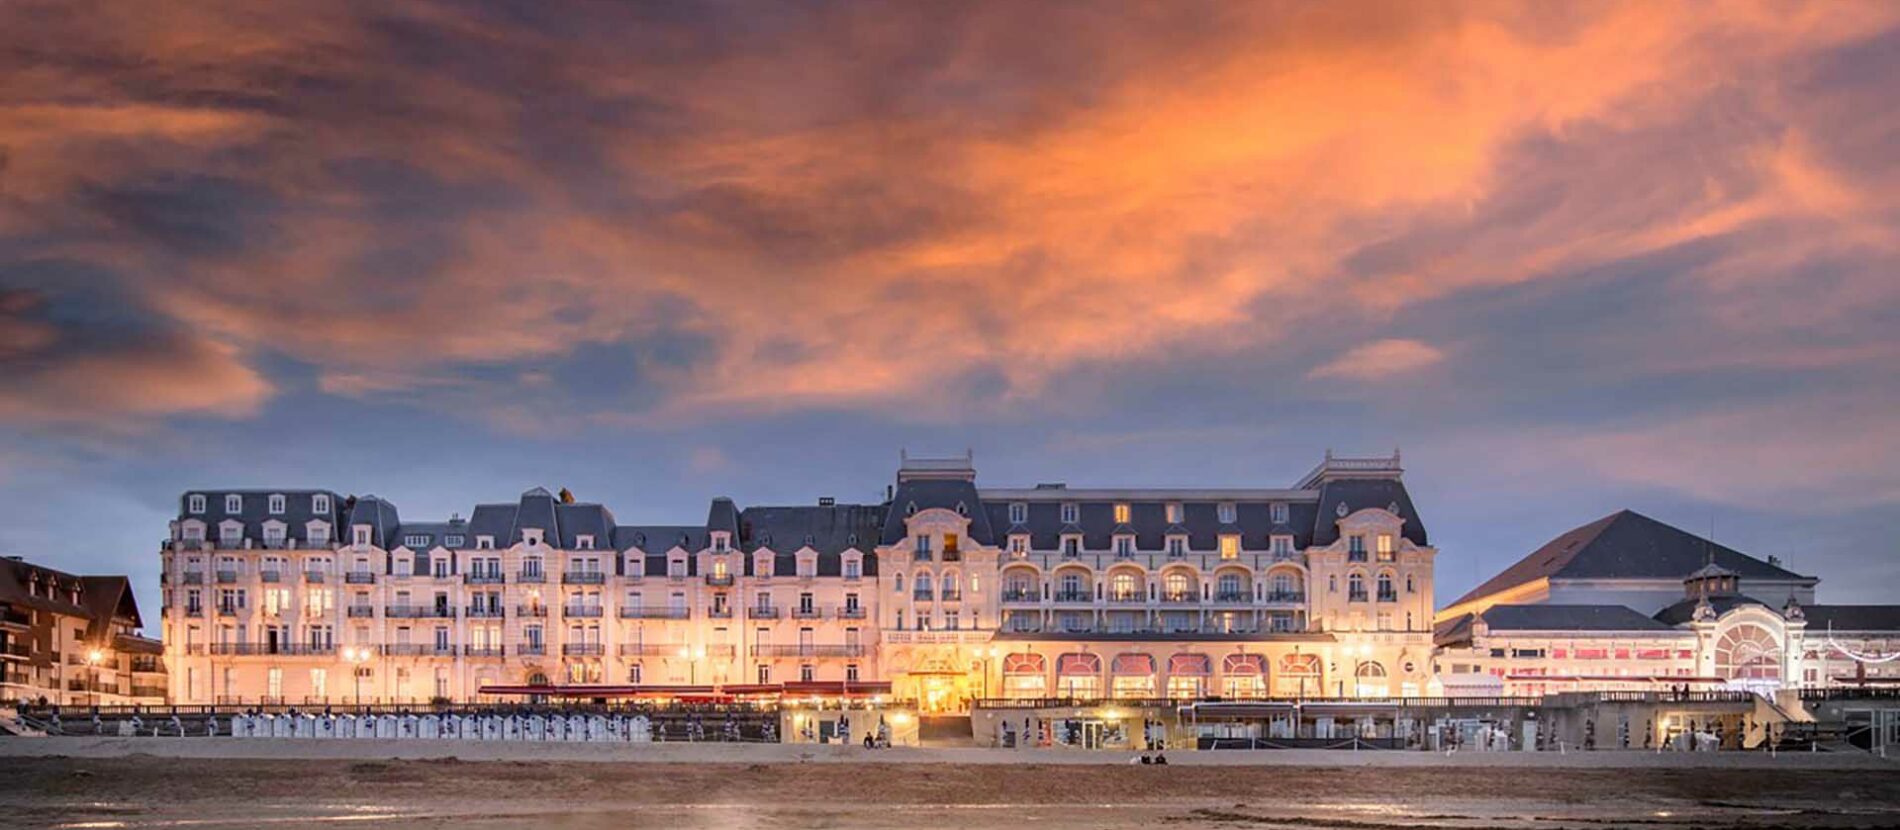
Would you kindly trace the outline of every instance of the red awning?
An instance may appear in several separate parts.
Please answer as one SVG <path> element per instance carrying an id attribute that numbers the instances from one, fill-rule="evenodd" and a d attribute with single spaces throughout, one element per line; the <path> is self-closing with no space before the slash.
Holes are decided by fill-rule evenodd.
<path id="1" fill-rule="evenodd" d="M 1256 654 L 1230 654 L 1223 657 L 1223 675 L 1266 675 L 1265 655 Z"/>
<path id="2" fill-rule="evenodd" d="M 1206 654 L 1186 654 L 1173 654 L 1169 660 L 1169 676 L 1206 676 L 1211 674 L 1211 660 Z"/>
<path id="3" fill-rule="evenodd" d="M 1115 657 L 1111 665 L 1111 670 L 1114 675 L 1130 676 L 1153 675 L 1155 671 L 1155 661 L 1151 655 L 1138 653 L 1125 653 Z"/>
<path id="4" fill-rule="evenodd" d="M 893 683 L 886 681 L 849 681 L 841 682 L 819 681 L 789 681 L 782 684 L 783 694 L 805 696 L 809 695 L 824 696 L 844 695 L 852 696 L 887 695 L 891 693 Z M 734 687 L 722 687 L 729 691 Z"/>
<path id="5" fill-rule="evenodd" d="M 1099 675 L 1101 671 L 1101 659 L 1099 655 L 1087 653 L 1072 653 L 1061 655 L 1057 660 L 1057 675 L 1062 676 L 1090 676 Z"/>
<path id="6" fill-rule="evenodd" d="M 584 697 L 687 697 L 710 696 L 718 693 L 714 686 L 706 685 L 639 685 L 597 684 L 565 684 L 561 685 L 484 685 L 477 691 L 482 694 L 513 696 Z"/>
<path id="7" fill-rule="evenodd" d="M 1031 653 L 1013 653 L 1005 656 L 1002 666 L 1003 674 L 1020 674 L 1041 675 L 1046 672 L 1046 661 L 1042 655 Z"/>

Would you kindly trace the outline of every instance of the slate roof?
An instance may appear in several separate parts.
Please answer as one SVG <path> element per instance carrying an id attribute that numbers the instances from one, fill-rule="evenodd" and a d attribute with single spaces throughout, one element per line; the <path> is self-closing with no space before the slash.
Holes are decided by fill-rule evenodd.
<path id="1" fill-rule="evenodd" d="M 1745 580 L 1812 580 L 1630 510 L 1623 510 L 1563 533 L 1451 604 L 1457 605 L 1543 578 L 1567 578 L 1682 579 L 1708 564 L 1712 553 L 1714 562 Z"/>
<path id="2" fill-rule="evenodd" d="M 878 543 L 886 511 L 884 505 L 821 505 L 817 506 L 749 507 L 739 513 L 740 534 L 739 549 L 749 553 L 768 548 L 774 553 L 774 573 L 794 573 L 796 564 L 795 552 L 808 546 L 818 552 L 817 576 L 838 576 L 842 574 L 842 553 L 852 549 L 864 554 L 864 575 L 872 576 L 876 574 L 874 550 Z M 753 575 L 754 561 L 749 556 L 743 566 L 746 575 Z"/>
<path id="3" fill-rule="evenodd" d="M 1900 605 L 1812 605 L 1803 607 L 1808 632 L 1826 632 L 1830 627 L 1836 632 L 1850 632 L 1867 631 L 1890 632 L 1900 631 Z"/>
<path id="4" fill-rule="evenodd" d="M 1676 626 L 1692 621 L 1699 601 L 1697 598 L 1685 598 L 1665 607 L 1653 616 L 1656 621 L 1672 626 Z M 1718 616 L 1742 605 L 1756 605 L 1773 608 L 1774 606 L 1753 597 L 1732 595 L 1711 595 L 1706 598 Z"/>
<path id="5" fill-rule="evenodd" d="M 0 606 L 28 608 L 88 619 L 87 638 L 99 638 L 106 634 L 115 618 L 127 619 L 135 628 L 143 624 L 129 580 L 124 576 L 78 576 L 20 560 L 0 558 Z M 29 583 L 36 575 L 42 580 L 41 584 L 55 586 L 54 596 L 47 596 L 44 590 L 36 595 L 29 591 Z M 67 600 L 73 587 L 80 589 L 79 604 Z"/>
<path id="6" fill-rule="evenodd" d="M 373 495 L 356 497 L 354 504 L 348 506 L 348 514 L 342 524 L 351 528 L 361 524 L 371 525 L 371 542 L 374 546 L 388 550 L 400 545 L 398 534 L 401 523 L 397 509 L 392 503 Z"/>
<path id="7" fill-rule="evenodd" d="M 891 508 L 884 518 L 881 544 L 895 544 L 906 537 L 905 521 L 912 513 L 937 508 L 963 512 L 970 520 L 968 533 L 973 544 L 994 545 L 996 538 L 992 531 L 992 521 L 972 480 L 937 478 L 904 478 L 901 473 L 891 501 Z"/>
<path id="8" fill-rule="evenodd" d="M 245 538 L 263 539 L 263 525 L 272 519 L 286 524 L 286 538 L 307 542 L 307 524 L 314 519 L 321 519 L 329 525 L 330 537 L 314 541 L 329 543 L 339 539 L 339 514 L 344 506 L 344 498 L 332 491 L 317 489 L 266 490 L 261 489 L 222 489 L 218 490 L 192 490 L 179 495 L 179 520 L 196 519 L 205 522 L 208 538 L 216 540 L 219 527 L 224 521 L 234 519 L 243 524 Z M 285 495 L 285 511 L 281 514 L 270 514 L 268 498 L 272 495 Z M 330 510 L 322 513 L 313 512 L 313 495 L 329 495 Z M 189 500 L 192 495 L 203 495 L 206 501 L 206 509 L 200 513 L 189 512 Z M 226 499 L 231 494 L 241 498 L 241 509 L 234 513 L 225 511 Z"/>
<path id="9" fill-rule="evenodd" d="M 1626 606 L 1606 604 L 1600 605 L 1526 604 L 1522 605 L 1494 605 L 1479 615 L 1491 631 L 1651 631 L 1670 630 L 1672 626 L 1646 616 Z"/>

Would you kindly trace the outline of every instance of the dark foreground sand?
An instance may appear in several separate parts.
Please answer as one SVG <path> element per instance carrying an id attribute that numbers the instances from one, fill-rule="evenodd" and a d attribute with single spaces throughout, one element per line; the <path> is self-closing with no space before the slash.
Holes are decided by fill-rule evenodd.
<path id="1" fill-rule="evenodd" d="M 266 827 L 645 828 L 651 827 L 788 828 L 800 827 L 1297 828 L 1530 827 L 1544 828 L 1871 827 L 1900 825 L 1900 768 L 1634 769 L 1473 765 L 1350 767 L 1048 764 L 706 763 L 205 758 L 76 757 L 8 753 L 0 759 L 0 826 L 26 828 Z"/>

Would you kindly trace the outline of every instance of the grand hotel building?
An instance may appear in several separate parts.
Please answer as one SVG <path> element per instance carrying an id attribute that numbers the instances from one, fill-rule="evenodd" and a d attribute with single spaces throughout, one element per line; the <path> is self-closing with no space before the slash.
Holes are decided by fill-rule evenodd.
<path id="1" fill-rule="evenodd" d="M 533 488 L 512 502 L 477 505 L 466 518 L 411 522 L 388 500 L 324 490 L 204 490 L 185 493 L 163 549 L 163 639 L 173 702 L 402 702 L 498 700 L 497 694 L 553 691 L 558 694 L 842 692 L 913 698 L 927 711 L 957 711 L 984 697 L 1380 696 L 1425 694 L 1432 672 L 1433 548 L 1403 483 L 1399 458 L 1347 459 L 1331 455 L 1291 487 L 1272 489 L 1080 489 L 1052 483 L 1020 488 L 979 488 L 972 458 L 904 458 L 884 503 L 741 507 L 725 497 L 713 499 L 701 524 L 621 526 L 608 508 Z"/>

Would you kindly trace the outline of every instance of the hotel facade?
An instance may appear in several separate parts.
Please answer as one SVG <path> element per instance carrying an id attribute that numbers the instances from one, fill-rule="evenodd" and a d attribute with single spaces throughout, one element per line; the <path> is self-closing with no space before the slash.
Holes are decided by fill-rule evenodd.
<path id="1" fill-rule="evenodd" d="M 1290 487 L 1253 489 L 1080 489 L 1054 483 L 1008 489 L 979 486 L 972 458 L 904 458 L 882 503 L 744 507 L 714 498 L 701 524 L 619 525 L 608 508 L 539 489 L 444 520 L 409 521 L 388 500 L 324 490 L 196 490 L 185 493 L 161 551 L 165 656 L 172 703 L 408 703 L 505 700 L 507 695 L 857 694 L 915 700 L 923 711 L 964 711 L 983 698 L 1381 697 L 1432 693 L 1434 548 L 1404 486 L 1399 458 L 1345 459 L 1331 455 Z"/>

